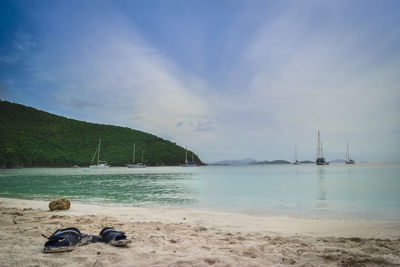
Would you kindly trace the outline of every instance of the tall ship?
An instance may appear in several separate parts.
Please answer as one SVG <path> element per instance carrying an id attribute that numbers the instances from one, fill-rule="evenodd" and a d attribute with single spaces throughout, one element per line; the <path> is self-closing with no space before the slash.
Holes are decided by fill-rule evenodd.
<path id="1" fill-rule="evenodd" d="M 186 147 L 185 156 L 185 163 L 181 165 L 183 166 L 181 167 L 194 167 L 198 165 L 194 162 L 193 151 L 192 154 L 192 161 L 190 162 L 188 161 L 187 156 L 187 149 Z"/>
<path id="2" fill-rule="evenodd" d="M 144 168 L 147 166 L 144 164 L 143 157 L 144 152 L 142 149 L 142 162 L 136 163 L 135 162 L 135 144 L 134 142 L 133 151 L 133 159 L 132 164 L 128 164 L 127 167 L 130 168 Z"/>
<path id="3" fill-rule="evenodd" d="M 327 165 L 329 164 L 323 156 L 322 144 L 320 136 L 320 132 L 318 129 L 318 140 L 317 155 L 316 164 L 319 165 Z"/>
<path id="4" fill-rule="evenodd" d="M 352 159 L 350 159 L 349 147 L 349 143 L 347 142 L 346 158 L 346 164 L 355 164 L 355 161 Z"/>
<path id="5" fill-rule="evenodd" d="M 100 137 L 98 146 L 95 152 L 90 165 L 90 168 L 108 168 L 109 166 L 106 161 L 101 161 L 100 158 L 101 138 Z M 97 162 L 94 166 L 93 163 L 96 156 L 97 154 Z"/>

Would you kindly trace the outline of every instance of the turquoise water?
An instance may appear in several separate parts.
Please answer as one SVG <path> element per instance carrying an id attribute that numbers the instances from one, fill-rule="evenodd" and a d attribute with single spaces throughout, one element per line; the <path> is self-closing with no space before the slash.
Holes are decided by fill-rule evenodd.
<path id="1" fill-rule="evenodd" d="M 341 218 L 364 218 L 394 220 L 400 220 L 400 164 L 363 164 L 349 165 L 335 164 L 327 166 L 319 166 L 308 164 L 296 166 L 288 165 L 240 166 L 212 166 L 185 168 L 181 167 L 150 167 L 143 169 L 118 168 L 100 169 L 79 168 L 75 169 L 42 168 L 38 169 L 20 169 L 0 170 L 0 197 L 48 200 L 63 197 L 84 203 L 109 204 L 132 206 L 167 206 L 268 215 L 299 216 L 305 217 L 310 216 Z"/>

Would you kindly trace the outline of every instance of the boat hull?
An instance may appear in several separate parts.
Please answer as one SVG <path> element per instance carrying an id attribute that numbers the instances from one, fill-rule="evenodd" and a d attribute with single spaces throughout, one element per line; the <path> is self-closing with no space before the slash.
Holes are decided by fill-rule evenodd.
<path id="1" fill-rule="evenodd" d="M 138 163 L 136 164 L 128 164 L 127 167 L 130 168 L 146 168 L 146 165 L 142 163 Z"/>
<path id="2" fill-rule="evenodd" d="M 109 166 L 107 165 L 91 165 L 90 168 L 109 168 Z"/>
<path id="3" fill-rule="evenodd" d="M 329 162 L 326 161 L 325 158 L 317 158 L 316 163 L 316 165 L 329 165 Z"/>
<path id="4" fill-rule="evenodd" d="M 180 166 L 185 167 L 196 167 L 199 165 L 195 164 L 183 164 Z"/>

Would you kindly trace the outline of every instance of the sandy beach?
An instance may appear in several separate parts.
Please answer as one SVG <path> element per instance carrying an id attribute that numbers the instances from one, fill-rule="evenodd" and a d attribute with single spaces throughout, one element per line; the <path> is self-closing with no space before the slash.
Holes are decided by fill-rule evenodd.
<path id="1" fill-rule="evenodd" d="M 254 216 L 239 214 L 167 208 L 145 208 L 110 206 L 103 206 L 72 203 L 70 210 L 52 212 L 48 210 L 48 202 L 40 201 L 0 198 L 1 217 L 0 222 L 0 266 L 148 266 L 263 266 L 267 265 L 354 266 L 400 265 L 400 221 L 350 220 L 329 220 L 317 218 L 297 218 Z M 78 247 L 70 252 L 50 254 L 41 253 L 46 240 L 45 236 L 50 236 L 56 229 L 76 226 L 81 232 L 89 234 L 98 234 L 103 227 L 110 226 L 125 232 L 132 241 L 128 248 L 120 248 L 101 243 L 95 243 Z"/>

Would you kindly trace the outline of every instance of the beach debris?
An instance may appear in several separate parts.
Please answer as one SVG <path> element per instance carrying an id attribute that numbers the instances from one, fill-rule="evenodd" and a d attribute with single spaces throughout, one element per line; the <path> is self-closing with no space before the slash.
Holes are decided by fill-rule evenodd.
<path id="1" fill-rule="evenodd" d="M 205 262 L 210 265 L 214 265 L 217 261 L 218 263 L 218 259 L 212 258 L 208 258 L 204 259 L 204 261 Z"/>
<path id="2" fill-rule="evenodd" d="M 70 202 L 69 200 L 64 198 L 60 198 L 60 199 L 53 201 L 52 200 L 49 204 L 49 208 L 51 211 L 58 210 L 68 210 L 70 207 Z"/>

